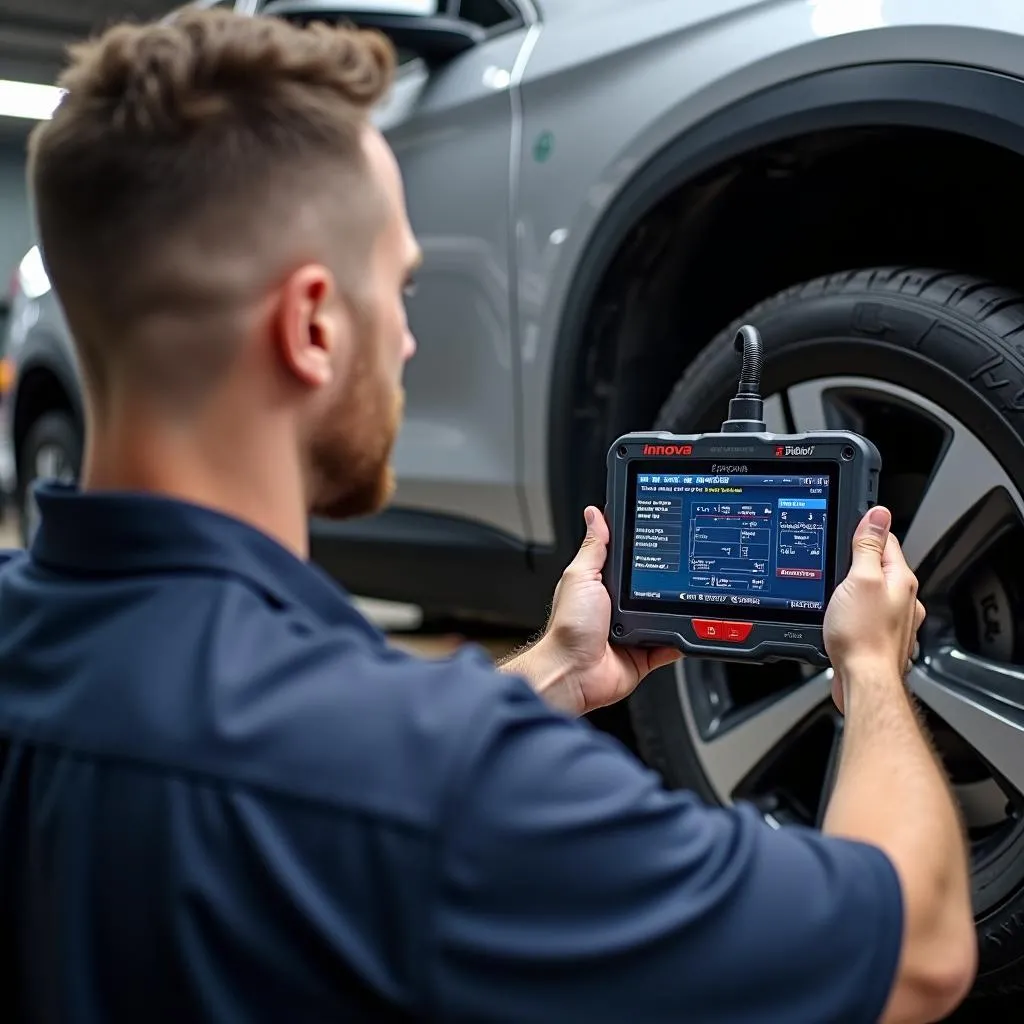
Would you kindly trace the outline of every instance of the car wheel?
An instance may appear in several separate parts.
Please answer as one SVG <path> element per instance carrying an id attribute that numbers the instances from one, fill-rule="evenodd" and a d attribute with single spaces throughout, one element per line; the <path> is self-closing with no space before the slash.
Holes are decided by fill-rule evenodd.
<path id="1" fill-rule="evenodd" d="M 77 428 L 68 414 L 54 411 L 42 415 L 28 431 L 19 456 L 19 509 L 20 529 L 23 543 L 28 545 L 38 526 L 39 513 L 33 492 L 33 485 L 37 480 L 48 479 L 71 483 L 77 479 L 80 467 L 82 445 Z"/>
<path id="2" fill-rule="evenodd" d="M 741 319 L 760 328 L 766 345 L 763 384 L 769 429 L 778 433 L 844 427 L 871 437 L 883 455 L 879 502 L 889 506 L 929 614 L 910 679 L 958 796 L 970 838 L 974 901 L 980 944 L 979 993 L 1024 989 L 1024 306 L 1024 295 L 963 275 L 931 270 L 890 268 L 841 273 L 792 288 L 751 310 Z M 790 662 L 759 667 L 687 659 L 649 677 L 629 703 L 640 751 L 672 787 L 689 787 L 719 805 L 750 800 L 772 826 L 819 825 L 843 725 L 829 698 L 830 672 L 817 673 Z M 657 427 L 682 433 L 718 429 L 736 385 L 738 365 L 732 342 L 738 323 L 724 331 L 697 358 L 664 405 Z"/>

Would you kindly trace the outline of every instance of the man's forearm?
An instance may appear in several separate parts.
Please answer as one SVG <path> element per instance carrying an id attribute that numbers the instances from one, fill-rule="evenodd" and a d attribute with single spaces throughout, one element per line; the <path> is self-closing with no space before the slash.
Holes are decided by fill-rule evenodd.
<path id="1" fill-rule="evenodd" d="M 837 779 L 824 824 L 825 830 L 878 842 L 895 840 L 922 849 L 914 862 L 922 867 L 931 862 L 940 874 L 943 867 L 966 869 L 965 846 L 959 815 L 946 778 L 910 699 L 899 679 L 889 678 L 872 666 L 850 669 L 844 690 L 846 719 L 842 754 Z"/>
<path id="2" fill-rule="evenodd" d="M 524 677 L 538 694 L 556 709 L 575 716 L 582 714 L 582 695 L 574 683 L 571 669 L 552 648 L 546 636 L 542 636 L 535 642 L 513 653 L 497 663 L 499 670 Z"/>
<path id="3" fill-rule="evenodd" d="M 846 668 L 844 745 L 836 784 L 824 822 L 824 831 L 874 844 L 886 852 L 901 878 L 905 905 L 905 955 L 915 962 L 903 965 L 912 972 L 919 960 L 924 979 L 933 968 L 950 961 L 950 947 L 973 941 L 966 845 L 959 814 L 943 770 L 931 746 L 910 698 L 894 673 L 870 664 Z"/>

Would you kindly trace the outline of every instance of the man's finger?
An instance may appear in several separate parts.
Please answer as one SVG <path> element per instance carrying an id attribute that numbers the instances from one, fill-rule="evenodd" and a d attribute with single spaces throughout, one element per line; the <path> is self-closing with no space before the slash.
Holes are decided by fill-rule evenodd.
<path id="1" fill-rule="evenodd" d="M 882 571 L 888 583 L 894 583 L 912 587 L 916 594 L 917 581 L 915 575 L 907 564 L 900 542 L 894 535 L 890 534 L 887 540 L 882 559 Z"/>
<path id="2" fill-rule="evenodd" d="M 919 654 L 919 650 L 918 633 L 927 614 L 923 605 L 920 601 L 915 601 L 915 607 L 912 612 L 912 621 L 911 634 L 909 639 L 908 662 L 911 664 L 916 661 Z"/>
<path id="3" fill-rule="evenodd" d="M 915 636 L 920 629 L 926 617 L 926 610 L 920 599 L 915 603 L 914 626 L 914 630 Z"/>
<path id="4" fill-rule="evenodd" d="M 648 652 L 648 663 L 649 671 L 653 671 L 675 662 L 682 658 L 682 652 L 674 648 L 654 648 Z"/>
<path id="5" fill-rule="evenodd" d="M 607 523 L 601 511 L 595 507 L 589 505 L 585 510 L 586 534 L 579 549 L 569 568 L 580 570 L 599 570 L 603 567 L 606 557 L 609 534 Z"/>
<path id="6" fill-rule="evenodd" d="M 858 526 L 853 539 L 853 559 L 852 568 L 864 572 L 875 572 L 881 567 L 884 552 L 890 535 L 891 515 L 888 509 L 882 506 L 876 506 L 868 511 Z"/>

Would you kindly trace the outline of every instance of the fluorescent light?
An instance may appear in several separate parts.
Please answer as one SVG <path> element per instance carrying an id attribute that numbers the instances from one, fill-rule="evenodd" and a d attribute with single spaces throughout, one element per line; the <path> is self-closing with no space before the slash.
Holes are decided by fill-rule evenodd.
<path id="1" fill-rule="evenodd" d="M 18 269 L 20 290 L 29 299 L 36 299 L 47 293 L 51 287 L 38 246 L 34 245 L 23 258 Z"/>
<path id="2" fill-rule="evenodd" d="M 55 86 L 5 80 L 0 79 L 0 116 L 22 118 L 34 120 L 46 120 L 51 118 L 65 91 Z"/>

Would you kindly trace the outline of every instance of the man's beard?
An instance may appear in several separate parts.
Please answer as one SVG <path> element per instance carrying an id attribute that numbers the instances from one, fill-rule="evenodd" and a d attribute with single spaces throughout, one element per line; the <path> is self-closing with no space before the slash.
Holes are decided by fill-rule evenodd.
<path id="1" fill-rule="evenodd" d="M 336 520 L 369 515 L 385 507 L 393 495 L 395 484 L 391 455 L 401 424 L 404 407 L 404 390 L 382 386 L 370 373 L 355 373 L 320 425 L 311 447 L 310 511 L 313 515 Z"/>

